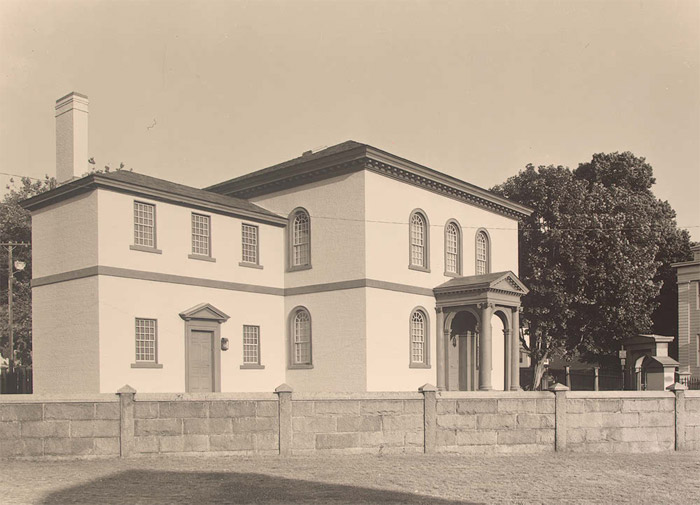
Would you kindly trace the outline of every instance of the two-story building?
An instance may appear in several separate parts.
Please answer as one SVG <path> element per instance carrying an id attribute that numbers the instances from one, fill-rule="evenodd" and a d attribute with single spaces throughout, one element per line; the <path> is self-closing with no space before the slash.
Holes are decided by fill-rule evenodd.
<path id="1" fill-rule="evenodd" d="M 76 179 L 73 172 L 87 159 L 87 98 L 74 92 L 57 101 L 57 188 L 23 203 L 32 212 L 34 385 L 36 392 L 112 392 L 127 383 L 144 392 L 269 391 L 285 381 L 297 391 L 358 391 L 413 390 L 428 382 L 449 390 L 519 389 L 519 305 L 526 288 L 518 279 L 518 219 L 531 210 L 470 184 L 373 147 L 350 141 L 203 189 L 194 188 L 128 171 L 96 173 Z"/>
<path id="2" fill-rule="evenodd" d="M 677 272 L 678 306 L 678 344 L 679 378 L 682 383 L 687 383 L 691 378 L 695 381 L 700 380 L 700 244 L 691 248 L 693 255 L 693 260 L 672 265 Z"/>

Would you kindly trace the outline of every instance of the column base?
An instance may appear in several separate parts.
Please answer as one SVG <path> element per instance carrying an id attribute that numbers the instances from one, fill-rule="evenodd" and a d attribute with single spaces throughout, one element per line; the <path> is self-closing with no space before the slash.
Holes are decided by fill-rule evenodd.
<path id="1" fill-rule="evenodd" d="M 479 389 L 479 391 L 493 391 L 493 387 L 489 386 L 488 387 L 480 386 Z"/>
<path id="2" fill-rule="evenodd" d="M 523 389 L 519 386 L 510 386 L 509 390 L 512 391 L 523 391 Z"/>

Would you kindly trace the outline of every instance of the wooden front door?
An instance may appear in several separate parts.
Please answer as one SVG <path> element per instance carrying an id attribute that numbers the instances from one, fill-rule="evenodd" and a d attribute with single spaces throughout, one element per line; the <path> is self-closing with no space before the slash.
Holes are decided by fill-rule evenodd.
<path id="1" fill-rule="evenodd" d="M 214 355 L 213 350 L 214 332 L 210 331 L 194 330 L 190 330 L 188 338 L 188 388 L 189 392 L 214 392 Z"/>

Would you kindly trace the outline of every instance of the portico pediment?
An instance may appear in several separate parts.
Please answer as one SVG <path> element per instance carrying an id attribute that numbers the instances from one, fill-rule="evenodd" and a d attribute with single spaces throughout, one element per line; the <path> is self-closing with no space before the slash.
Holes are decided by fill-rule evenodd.
<path id="1" fill-rule="evenodd" d="M 490 302 L 507 305 L 519 305 L 519 298 L 528 293 L 528 289 L 512 271 L 506 271 L 479 275 L 459 277 L 450 280 L 433 289 L 438 305 L 474 304 L 475 303 Z"/>
<path id="2" fill-rule="evenodd" d="M 209 303 L 202 303 L 182 312 L 179 314 L 181 318 L 187 321 L 192 320 L 210 320 L 217 321 L 221 323 L 229 319 L 229 316 Z"/>

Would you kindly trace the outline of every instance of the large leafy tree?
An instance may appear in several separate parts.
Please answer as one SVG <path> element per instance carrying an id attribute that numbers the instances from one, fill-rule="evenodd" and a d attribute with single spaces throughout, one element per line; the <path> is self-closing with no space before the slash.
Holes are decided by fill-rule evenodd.
<path id="1" fill-rule="evenodd" d="M 493 190 L 533 208 L 533 214 L 522 222 L 520 232 L 520 274 L 531 291 L 523 300 L 524 319 L 529 327 L 530 338 L 528 350 L 534 365 L 533 384 L 539 384 L 544 369 L 543 362 L 555 355 L 577 355 L 587 360 L 612 361 L 624 338 L 665 325 L 667 329 L 676 316 L 670 293 L 676 287 L 670 262 L 686 259 L 690 255 L 688 233 L 677 229 L 675 215 L 669 205 L 656 199 L 650 189 L 654 182 L 651 165 L 630 153 L 596 154 L 589 163 L 581 164 L 574 172 L 564 167 L 529 167 Z M 658 325 L 652 318 L 656 314 Z"/>
<path id="2" fill-rule="evenodd" d="M 0 242 L 31 242 L 31 219 L 29 213 L 18 204 L 23 200 L 56 187 L 54 178 L 47 177 L 41 181 L 23 178 L 17 183 L 12 181 L 0 205 Z M 13 292 L 13 335 L 16 363 L 20 365 L 31 365 L 31 290 L 30 286 L 31 272 L 31 248 L 27 246 L 14 247 L 13 260 L 23 261 L 26 265 L 24 270 L 14 273 Z M 0 351 L 5 358 L 9 357 L 8 304 L 7 290 L 9 269 L 7 248 L 3 247 L 0 252 Z"/>
<path id="3" fill-rule="evenodd" d="M 620 188 L 634 192 L 647 200 L 648 204 L 653 210 L 654 224 L 657 234 L 657 247 L 656 260 L 659 265 L 653 280 L 661 285 L 660 292 L 655 298 L 656 308 L 651 315 L 652 323 L 651 329 L 654 333 L 673 336 L 677 334 L 677 298 L 676 273 L 670 264 L 692 259 L 691 243 L 688 231 L 677 227 L 675 222 L 676 214 L 668 202 L 659 200 L 654 196 L 651 188 L 655 182 L 652 168 L 643 157 L 636 157 L 631 153 L 595 154 L 590 162 L 579 165 L 575 172 L 575 176 L 592 184 L 597 182 L 608 188 Z"/>

